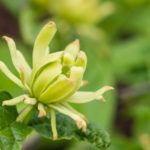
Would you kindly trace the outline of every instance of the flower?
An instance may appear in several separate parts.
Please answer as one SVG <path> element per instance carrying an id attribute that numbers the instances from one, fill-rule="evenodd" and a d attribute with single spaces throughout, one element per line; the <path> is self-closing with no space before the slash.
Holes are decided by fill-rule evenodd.
<path id="1" fill-rule="evenodd" d="M 77 127 L 86 133 L 87 120 L 85 116 L 77 111 L 68 104 L 71 103 L 86 103 L 91 101 L 95 99 L 105 101 L 105 100 L 102 94 L 107 91 L 113 89 L 112 87 L 106 86 L 100 89 L 95 92 L 88 92 L 76 91 L 83 85 L 87 84 L 87 81 L 82 80 L 84 72 L 86 68 L 87 61 L 86 54 L 82 51 L 80 51 L 79 42 L 80 41 L 76 40 L 67 46 L 64 51 L 56 52 L 49 55 L 49 50 L 48 45 L 52 39 L 56 31 L 56 26 L 54 22 L 48 22 L 42 29 L 36 39 L 33 49 L 33 69 L 29 66 L 21 52 L 16 49 L 15 42 L 11 38 L 4 36 L 2 37 L 6 40 L 8 44 L 12 60 L 13 63 L 20 76 L 20 79 L 11 73 L 5 64 L 0 60 L 0 69 L 6 76 L 20 87 L 26 91 L 26 94 L 17 97 L 10 100 L 3 101 L 2 105 L 9 105 L 7 106 L 15 105 L 23 101 L 26 105 L 25 107 L 17 117 L 16 121 L 21 122 L 27 123 L 36 109 L 39 111 L 38 117 L 46 116 L 51 118 L 51 124 L 53 135 L 53 139 L 56 140 L 57 138 L 56 120 L 55 111 L 56 110 L 63 114 L 67 115 L 76 121 Z"/>
<path id="2" fill-rule="evenodd" d="M 92 25 L 97 23 L 106 17 L 114 12 L 115 7 L 113 3 L 111 2 L 101 2 L 98 0 L 54 0 L 56 1 L 50 0 L 32 0 L 33 4 L 37 6 L 38 9 L 48 11 L 49 13 L 55 15 L 53 16 L 63 20 L 70 24 L 75 25 L 83 24 Z"/>

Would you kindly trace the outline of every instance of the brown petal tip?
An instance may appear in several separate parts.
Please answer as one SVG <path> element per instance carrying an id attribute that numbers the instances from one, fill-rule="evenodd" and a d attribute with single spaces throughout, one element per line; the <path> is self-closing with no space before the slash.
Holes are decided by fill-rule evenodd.
<path id="1" fill-rule="evenodd" d="M 88 121 L 86 117 L 84 117 L 83 119 L 87 124 L 88 122 Z"/>
<path id="2" fill-rule="evenodd" d="M 46 116 L 46 112 L 41 110 L 40 109 L 38 117 L 41 118 L 41 117 Z"/>
<path id="3" fill-rule="evenodd" d="M 19 70 L 22 72 L 24 72 L 24 67 L 20 65 L 19 67 L 18 65 Z"/>
<path id="4" fill-rule="evenodd" d="M 67 81 L 71 83 L 73 85 L 75 83 L 75 79 L 71 78 L 67 79 Z"/>
<path id="5" fill-rule="evenodd" d="M 85 124 L 82 128 L 82 132 L 86 132 L 86 128 L 87 128 Z"/>
<path id="6" fill-rule="evenodd" d="M 46 24 L 50 27 L 55 26 L 56 26 L 55 22 L 51 21 Z"/>
<path id="7" fill-rule="evenodd" d="M 3 36 L 1 37 L 7 41 L 11 39 L 12 38 L 10 38 L 7 36 Z"/>
<path id="8" fill-rule="evenodd" d="M 105 103 L 106 101 L 106 100 L 103 96 L 100 100 Z"/>
<path id="9" fill-rule="evenodd" d="M 64 50 L 61 54 L 61 56 L 62 58 L 65 54 Z"/>
<path id="10" fill-rule="evenodd" d="M 2 106 L 5 106 L 6 105 L 4 101 L 2 104 Z"/>
<path id="11" fill-rule="evenodd" d="M 84 80 L 83 79 L 82 84 L 83 86 L 88 84 L 88 81 Z"/>
<path id="12" fill-rule="evenodd" d="M 53 137 L 53 140 L 56 141 L 57 139 L 57 137 Z"/>
<path id="13" fill-rule="evenodd" d="M 75 45 L 79 48 L 80 46 L 79 41 L 77 38 L 74 42 L 71 43 Z"/>
<path id="14" fill-rule="evenodd" d="M 86 60 L 86 56 L 84 52 L 82 51 L 80 51 L 78 55 L 78 57 L 79 57 L 84 60 Z"/>
<path id="15" fill-rule="evenodd" d="M 104 89 L 105 87 L 105 91 L 114 90 L 114 88 L 110 86 L 105 86 Z"/>
<path id="16" fill-rule="evenodd" d="M 77 120 L 76 121 L 77 126 L 80 130 L 82 128 L 82 124 L 81 121 Z"/>

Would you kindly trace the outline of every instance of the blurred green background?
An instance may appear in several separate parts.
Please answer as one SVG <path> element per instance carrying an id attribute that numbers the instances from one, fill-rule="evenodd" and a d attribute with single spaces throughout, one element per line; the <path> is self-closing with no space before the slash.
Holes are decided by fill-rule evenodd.
<path id="1" fill-rule="evenodd" d="M 0 0 L 0 36 L 5 35 L 12 37 L 16 42 L 17 48 L 22 51 L 31 65 L 32 46 L 35 38 L 43 25 L 50 20 L 52 20 L 56 22 L 58 30 L 50 46 L 51 52 L 62 50 L 70 42 L 77 38 L 80 40 L 81 49 L 87 53 L 88 61 L 87 69 L 84 76 L 84 79 L 89 81 L 88 85 L 82 88 L 82 90 L 95 90 L 104 85 L 110 85 L 115 87 L 115 91 L 104 94 L 108 102 L 104 103 L 95 101 L 84 105 L 74 105 L 76 108 L 87 116 L 88 120 L 96 123 L 102 126 L 110 133 L 112 142 L 109 150 L 150 150 L 150 66 L 150 0 Z M 53 142 L 42 138 L 36 135 L 27 140 L 22 150 L 97 150 L 87 143 L 81 143 L 74 141 L 63 141 Z M 14 96 L 16 96 L 23 92 L 0 72 L 0 88 L 8 91 Z M 17 74 L 12 64 L 7 45 L 4 40 L 0 39 L 0 60 L 2 60 L 6 63 L 13 73 Z"/>

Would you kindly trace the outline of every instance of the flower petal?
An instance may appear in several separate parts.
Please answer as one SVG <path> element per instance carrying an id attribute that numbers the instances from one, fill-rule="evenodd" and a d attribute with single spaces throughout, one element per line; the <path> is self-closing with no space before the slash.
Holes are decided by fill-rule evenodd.
<path id="1" fill-rule="evenodd" d="M 39 97 L 41 94 L 50 83 L 59 75 L 60 75 L 62 67 L 62 65 L 58 62 L 54 63 L 52 63 L 45 68 L 36 79 L 33 84 L 32 90 L 33 89 L 34 96 Z"/>
<path id="2" fill-rule="evenodd" d="M 44 105 L 42 103 L 38 103 L 38 107 L 39 113 L 38 117 L 40 118 L 41 117 L 46 116 L 46 111 Z"/>
<path id="3" fill-rule="evenodd" d="M 56 118 L 55 111 L 52 109 L 50 109 L 51 121 L 51 125 L 53 136 L 53 140 L 57 140 L 58 134 L 57 133 L 56 122 Z"/>
<path id="4" fill-rule="evenodd" d="M 62 100 L 64 100 L 68 97 L 69 97 L 77 91 L 80 86 L 82 81 L 83 75 L 84 72 L 82 67 L 73 67 L 71 68 L 70 79 L 72 79 L 74 82 L 74 84 L 72 88 L 69 92 Z"/>
<path id="5" fill-rule="evenodd" d="M 88 122 L 88 121 L 85 116 L 76 110 L 70 105 L 66 102 L 62 102 L 61 105 L 65 106 L 67 109 L 81 117 L 82 119 L 86 121 L 87 124 Z"/>
<path id="6" fill-rule="evenodd" d="M 33 105 L 27 105 L 23 110 L 18 116 L 16 119 L 17 122 L 22 122 L 26 124 L 28 123 L 34 112 L 35 108 L 35 106 Z"/>
<path id="7" fill-rule="evenodd" d="M 21 67 L 22 65 L 25 71 L 24 72 L 25 76 L 25 80 L 27 83 L 29 85 L 31 73 L 31 69 L 29 65 L 20 51 L 17 50 L 17 54 L 19 61 L 21 65 Z"/>
<path id="8" fill-rule="evenodd" d="M 11 80 L 20 87 L 24 89 L 24 86 L 22 85 L 21 80 L 16 77 L 16 76 L 11 73 L 5 64 L 1 61 L 0 62 L 0 70 Z"/>
<path id="9" fill-rule="evenodd" d="M 71 70 L 70 78 L 75 80 L 75 84 L 73 89 L 71 93 L 70 94 L 75 92 L 73 91 L 75 91 L 80 87 L 83 76 L 83 72 L 84 74 L 83 69 L 84 68 L 78 67 L 72 67 Z"/>
<path id="10" fill-rule="evenodd" d="M 8 45 L 11 56 L 12 61 L 17 71 L 20 73 L 20 71 L 18 67 L 19 66 L 21 65 L 18 60 L 17 53 L 16 45 L 15 44 L 14 40 L 6 36 L 3 36 L 3 37 L 6 41 Z"/>
<path id="11" fill-rule="evenodd" d="M 38 101 L 34 98 L 27 97 L 22 101 L 26 104 L 35 105 L 37 102 Z"/>
<path id="12" fill-rule="evenodd" d="M 85 71 L 87 63 L 87 58 L 85 53 L 82 51 L 80 51 L 77 58 L 75 65 L 76 66 L 84 67 L 83 68 Z"/>
<path id="13" fill-rule="evenodd" d="M 71 43 L 66 47 L 64 51 L 71 54 L 73 57 L 75 61 L 75 59 L 78 53 L 80 48 L 79 44 L 79 40 L 75 40 L 75 41 Z"/>
<path id="14" fill-rule="evenodd" d="M 47 49 L 48 45 L 52 39 L 54 35 L 56 32 L 56 24 L 53 22 L 51 21 L 45 25 L 40 32 L 36 39 L 33 50 L 33 67 L 45 56 Z"/>
<path id="15" fill-rule="evenodd" d="M 74 120 L 75 120 L 77 125 L 79 129 L 82 128 L 82 131 L 85 132 L 86 132 L 86 124 L 85 120 L 83 120 L 80 116 L 75 113 L 71 111 L 67 108 L 65 106 L 61 106 L 63 105 L 56 103 L 58 104 L 53 105 L 55 104 L 49 104 L 48 106 L 51 108 L 55 109 L 61 113 L 62 113 L 69 116 L 70 117 Z"/>
<path id="16" fill-rule="evenodd" d="M 64 75 L 60 75 L 57 80 L 44 91 L 40 97 L 39 100 L 40 101 L 46 104 L 58 101 L 64 98 L 72 88 L 74 84 L 74 81 L 70 79 L 69 79 L 65 76 Z"/>
<path id="17" fill-rule="evenodd" d="M 3 101 L 2 106 L 6 105 L 9 106 L 15 105 L 21 102 L 23 102 L 23 101 L 27 95 L 25 94 L 23 95 L 22 95 L 12 99 Z"/>
<path id="18" fill-rule="evenodd" d="M 84 86 L 88 84 L 88 81 L 84 80 L 82 80 L 80 87 Z"/>
<path id="19" fill-rule="evenodd" d="M 74 63 L 74 58 L 70 53 L 66 52 L 65 54 L 64 52 L 63 60 L 63 64 L 66 65 L 73 65 Z"/>
<path id="20" fill-rule="evenodd" d="M 6 36 L 3 36 L 3 37 L 6 41 L 8 44 L 12 60 L 13 63 L 15 67 L 19 74 L 21 74 L 20 67 L 22 67 L 24 71 L 23 73 L 24 73 L 25 80 L 28 84 L 29 86 L 29 80 L 31 72 L 31 70 L 30 66 L 29 66 L 21 52 L 16 49 L 16 46 L 14 40 Z"/>
<path id="21" fill-rule="evenodd" d="M 94 100 L 97 99 L 97 95 L 96 92 L 77 92 L 70 97 L 65 100 L 66 102 L 75 103 L 86 103 Z"/>
<path id="22" fill-rule="evenodd" d="M 51 54 L 50 54 L 46 56 L 42 59 L 41 58 L 41 62 L 40 60 L 33 69 L 31 76 L 31 82 L 30 80 L 31 85 L 30 85 L 32 89 L 32 87 L 33 83 L 37 76 L 37 75 L 43 68 L 44 67 L 49 64 L 57 61 L 61 61 L 61 57 L 63 56 L 63 52 L 61 51 L 62 52 L 58 52 Z"/>
<path id="23" fill-rule="evenodd" d="M 45 56 L 47 56 L 50 52 L 50 48 L 48 46 L 46 49 Z"/>
<path id="24" fill-rule="evenodd" d="M 98 100 L 103 99 L 103 98 L 102 94 L 107 91 L 112 90 L 113 88 L 109 86 L 106 86 L 100 89 L 95 92 L 77 92 L 73 95 L 65 100 L 66 102 L 75 103 L 86 103 L 94 100 Z"/>

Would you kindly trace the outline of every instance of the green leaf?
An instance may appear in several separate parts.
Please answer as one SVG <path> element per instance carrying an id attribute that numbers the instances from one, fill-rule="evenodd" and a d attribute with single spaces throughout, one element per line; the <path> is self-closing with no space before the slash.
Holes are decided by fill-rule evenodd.
<path id="1" fill-rule="evenodd" d="M 9 126 L 7 126 L 4 128 L 0 130 L 0 149 L 3 150 L 20 150 L 24 141 L 25 141 L 27 135 L 30 133 L 31 129 L 29 128 L 25 125 L 20 123 L 15 122 L 13 123 Z"/>
<path id="2" fill-rule="evenodd" d="M 87 131 L 85 133 L 78 129 L 76 126 L 75 122 L 70 118 L 69 117 L 59 113 L 56 113 L 57 126 L 58 136 L 58 140 L 63 139 L 70 139 L 74 138 L 74 139 L 82 141 L 86 141 L 94 145 L 98 148 L 102 148 L 106 149 L 110 144 L 110 138 L 108 133 L 103 129 L 91 123 L 88 123 L 87 127 Z M 38 113 L 37 112 L 31 120 L 30 125 L 30 126 L 34 128 L 39 134 L 46 138 L 51 139 L 53 138 L 51 127 L 50 119 L 45 118 L 47 117 L 37 118 Z"/>
<path id="3" fill-rule="evenodd" d="M 0 150 L 20 150 L 23 143 L 27 136 L 31 131 L 31 128 L 27 127 L 27 126 L 21 123 L 18 123 L 15 121 L 18 114 L 15 106 L 1 106 L 3 100 L 11 99 L 12 98 L 10 94 L 4 91 L 0 91 Z"/>
<path id="4" fill-rule="evenodd" d="M 17 115 L 17 112 L 15 107 L 11 107 L 7 106 L 3 107 L 2 105 L 2 101 L 4 100 L 11 99 L 11 95 L 8 93 L 4 91 L 0 91 L 0 129 L 5 128 L 5 127 L 10 125 L 10 124 L 14 122 Z"/>

